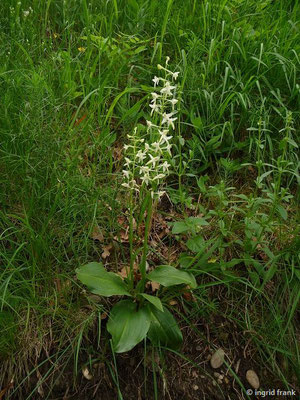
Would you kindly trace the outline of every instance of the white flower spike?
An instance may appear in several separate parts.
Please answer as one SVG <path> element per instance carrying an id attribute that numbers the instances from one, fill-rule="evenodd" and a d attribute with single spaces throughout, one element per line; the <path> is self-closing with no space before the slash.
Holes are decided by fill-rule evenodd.
<path id="1" fill-rule="evenodd" d="M 175 96 L 177 87 L 174 81 L 179 77 L 179 72 L 173 72 L 168 69 L 170 58 L 166 57 L 165 67 L 159 64 L 157 68 L 163 71 L 165 77 L 159 77 L 155 76 L 152 80 L 154 84 L 154 90 L 151 94 L 151 99 L 148 106 L 151 108 L 150 117 L 146 122 L 147 128 L 147 138 L 141 138 L 136 127 L 132 135 L 127 135 L 130 143 L 123 146 L 126 152 L 125 165 L 123 172 L 124 183 L 121 185 L 131 191 L 139 192 L 140 187 L 146 186 L 153 199 L 160 199 L 165 193 L 161 188 L 165 179 L 169 175 L 171 165 L 169 162 L 172 155 L 172 145 L 171 141 L 173 137 L 169 129 L 175 130 L 175 121 L 177 120 L 175 107 L 179 103 Z M 162 83 L 162 87 L 158 86 Z"/>

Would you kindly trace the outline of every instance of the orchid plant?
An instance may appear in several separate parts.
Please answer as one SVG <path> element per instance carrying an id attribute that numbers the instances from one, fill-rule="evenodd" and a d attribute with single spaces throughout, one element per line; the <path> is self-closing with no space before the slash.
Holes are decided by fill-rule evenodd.
<path id="1" fill-rule="evenodd" d="M 165 66 L 158 64 L 158 70 L 163 71 L 163 77 L 153 77 L 154 85 L 150 103 L 151 112 L 149 118 L 146 122 L 146 134 L 141 134 L 140 130 L 136 127 L 131 135 L 127 135 L 128 143 L 124 145 L 125 160 L 122 186 L 128 190 L 130 264 L 124 281 L 118 274 L 107 271 L 102 264 L 93 262 L 81 267 L 76 270 L 78 279 L 88 287 L 92 293 L 103 296 L 128 296 L 129 300 L 121 300 L 116 303 L 111 310 L 107 328 L 112 336 L 112 343 L 115 352 L 123 352 L 131 350 L 137 343 L 148 337 L 154 345 L 163 345 L 176 348 L 182 342 L 182 335 L 174 318 L 158 297 L 145 292 L 147 281 L 155 282 L 165 287 L 184 284 L 192 288 L 196 287 L 195 277 L 189 273 L 167 265 L 157 266 L 152 272 L 147 271 L 148 242 L 151 226 L 153 211 L 160 199 L 164 194 L 163 186 L 167 176 L 171 173 L 172 143 L 176 120 L 177 88 L 176 81 L 180 72 L 173 72 L 168 68 L 169 58 L 167 56 Z M 142 248 L 135 251 L 134 246 L 134 214 L 138 211 L 144 221 L 145 230 Z M 138 265 L 141 279 L 136 283 L 134 271 L 134 264 Z M 138 263 L 136 262 L 140 250 L 142 254 Z"/>

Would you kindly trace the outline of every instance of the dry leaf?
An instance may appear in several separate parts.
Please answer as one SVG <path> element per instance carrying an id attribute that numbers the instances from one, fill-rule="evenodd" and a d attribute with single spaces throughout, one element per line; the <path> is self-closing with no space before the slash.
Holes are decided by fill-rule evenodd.
<path id="1" fill-rule="evenodd" d="M 125 231 L 122 231 L 120 234 L 121 242 L 128 242 L 129 238 L 128 232 L 129 228 Z"/>
<path id="2" fill-rule="evenodd" d="M 130 266 L 124 266 L 121 270 L 116 273 L 123 279 L 127 278 L 129 276 L 130 270 Z M 137 279 L 139 276 L 138 269 L 139 271 L 139 265 L 136 263 L 134 263 L 133 268 L 135 280 L 137 280 Z"/>
<path id="3" fill-rule="evenodd" d="M 156 282 L 150 282 L 151 287 L 152 291 L 152 292 L 156 292 L 160 287 L 160 284 Z"/>
<path id="4" fill-rule="evenodd" d="M 169 305 L 174 306 L 172 305 L 176 305 L 179 303 L 175 300 L 170 300 L 169 303 Z"/>
<path id="5" fill-rule="evenodd" d="M 93 230 L 91 236 L 92 239 L 97 240 L 101 242 L 105 241 L 104 240 L 104 238 L 103 234 L 98 225 L 96 225 Z"/>
<path id="6" fill-rule="evenodd" d="M 77 126 L 87 118 L 87 116 L 85 113 L 81 118 L 77 119 L 76 118 L 75 125 L 76 126 Z"/>
<path id="7" fill-rule="evenodd" d="M 61 292 L 62 288 L 60 279 L 58 278 L 54 278 L 54 282 L 56 287 L 56 291 L 59 292 Z"/>
<path id="8" fill-rule="evenodd" d="M 103 312 L 100 316 L 101 320 L 105 320 L 108 316 L 109 315 L 105 312 Z"/>
<path id="9" fill-rule="evenodd" d="M 38 388 L 37 390 L 40 396 L 43 397 L 45 396 L 44 391 L 42 385 L 42 380 L 43 382 L 42 378 L 43 378 L 41 374 L 37 368 L 36 374 L 39 381 L 38 384 Z"/>
<path id="10" fill-rule="evenodd" d="M 129 267 L 123 267 L 117 274 L 123 279 L 127 278 L 129 274 L 130 270 L 129 272 Z"/>
<path id="11" fill-rule="evenodd" d="M 83 375 L 87 380 L 91 380 L 93 377 L 90 373 L 87 367 L 83 367 L 82 370 Z"/>
<path id="12" fill-rule="evenodd" d="M 110 256 L 110 251 L 108 251 L 112 249 L 112 245 L 106 245 L 108 246 L 104 246 L 102 247 L 103 253 L 101 255 L 102 258 L 105 259 Z"/>
<path id="13" fill-rule="evenodd" d="M 43 397 L 44 397 L 45 393 L 44 395 L 44 389 L 43 391 L 42 385 L 39 385 L 37 390 L 40 396 Z"/>
<path id="14" fill-rule="evenodd" d="M 14 380 L 12 379 L 10 382 L 4 389 L 0 390 L 0 400 L 2 400 L 7 391 L 13 387 Z"/>
<path id="15" fill-rule="evenodd" d="M 184 291 L 182 295 L 185 300 L 190 301 L 196 302 L 196 299 L 194 295 L 189 291 L 185 292 Z"/>
<path id="16" fill-rule="evenodd" d="M 113 152 L 113 157 L 116 161 L 120 161 L 122 158 L 123 146 L 122 145 L 114 147 Z"/>
<path id="17" fill-rule="evenodd" d="M 137 224 L 135 219 L 134 217 L 132 221 L 133 223 L 133 230 L 136 230 L 137 226 Z"/>

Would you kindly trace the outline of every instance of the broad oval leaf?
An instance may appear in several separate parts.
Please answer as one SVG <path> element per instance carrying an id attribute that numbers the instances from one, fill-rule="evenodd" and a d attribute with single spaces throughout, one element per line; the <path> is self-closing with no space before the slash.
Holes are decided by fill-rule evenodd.
<path id="1" fill-rule="evenodd" d="M 163 307 L 161 302 L 159 298 L 155 296 L 149 295 L 144 293 L 140 293 L 140 296 L 144 297 L 144 298 L 152 304 L 158 309 L 162 311 L 163 311 Z"/>
<path id="2" fill-rule="evenodd" d="M 185 221 L 180 221 L 176 222 L 173 224 L 172 233 L 174 234 L 178 234 L 186 232 L 197 232 L 202 226 L 206 226 L 210 224 L 203 218 L 199 217 L 189 217 L 184 220 Z"/>
<path id="3" fill-rule="evenodd" d="M 124 300 L 119 302 L 112 308 L 107 326 L 107 329 L 112 336 L 112 340 L 114 351 L 118 353 L 129 351 L 136 345 L 145 338 L 150 326 L 150 313 L 147 307 L 143 307 L 138 310 L 137 308 L 137 304 L 129 300 Z"/>
<path id="4" fill-rule="evenodd" d="M 175 319 L 172 315 L 167 308 L 163 307 L 163 311 L 158 310 L 157 308 L 149 304 L 148 308 L 150 313 L 151 321 L 150 328 L 148 332 L 148 337 L 154 345 L 162 345 L 174 349 L 178 349 L 181 344 L 183 339 L 182 334 Z"/>
<path id="5" fill-rule="evenodd" d="M 184 284 L 188 285 L 192 288 L 196 288 L 197 284 L 195 278 L 192 274 L 185 271 L 179 270 L 171 266 L 158 266 L 151 272 L 147 276 L 147 278 L 152 281 L 157 282 L 166 287 L 180 284 Z"/>
<path id="6" fill-rule="evenodd" d="M 88 287 L 91 292 L 99 295 L 108 297 L 114 295 L 124 295 L 131 296 L 127 289 L 126 285 L 118 275 L 111 272 L 107 272 L 101 263 L 92 262 L 75 270 L 79 280 Z"/>
<path id="7" fill-rule="evenodd" d="M 189 228 L 184 221 L 177 221 L 179 222 L 175 222 L 172 229 L 172 233 L 175 234 L 179 234 L 185 232 L 189 230 Z"/>
<path id="8" fill-rule="evenodd" d="M 203 237 L 201 236 L 197 236 L 187 240 L 186 245 L 188 248 L 190 250 L 195 253 L 198 253 L 202 251 L 205 247 L 205 242 Z"/>

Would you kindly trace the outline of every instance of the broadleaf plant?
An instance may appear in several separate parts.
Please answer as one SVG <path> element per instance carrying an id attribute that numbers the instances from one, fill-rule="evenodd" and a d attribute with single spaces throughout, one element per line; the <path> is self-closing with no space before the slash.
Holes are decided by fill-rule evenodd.
<path id="1" fill-rule="evenodd" d="M 105 269 L 102 264 L 93 262 L 81 267 L 76 270 L 78 279 L 89 288 L 91 292 L 103 296 L 127 296 L 131 299 L 121 300 L 114 305 L 110 313 L 107 329 L 112 337 L 113 350 L 118 353 L 129 351 L 137 344 L 148 337 L 154 345 L 161 345 L 176 349 L 182 343 L 182 335 L 175 319 L 158 297 L 145 293 L 147 281 L 155 282 L 165 287 L 180 285 L 188 286 L 193 290 L 197 285 L 195 278 L 191 273 L 166 265 L 162 265 L 147 273 L 148 239 L 151 227 L 154 210 L 159 200 L 164 194 L 163 185 L 173 163 L 172 156 L 172 142 L 173 136 L 171 131 L 175 129 L 175 124 L 177 111 L 175 107 L 178 102 L 176 96 L 177 86 L 175 82 L 180 73 L 170 71 L 168 66 L 169 58 L 167 57 L 165 67 L 158 65 L 158 69 L 164 71 L 164 77 L 153 77 L 154 86 L 150 106 L 151 110 L 150 119 L 146 121 L 147 125 L 147 131 L 145 135 L 136 127 L 132 135 L 128 135 L 129 143 L 124 146 L 125 154 L 125 165 L 123 171 L 123 181 L 122 186 L 128 190 L 130 262 L 126 279 L 122 280 L 118 275 Z M 137 252 L 133 248 L 133 227 L 135 214 L 140 224 L 144 219 L 145 229 L 141 258 L 138 263 L 140 280 L 135 283 L 134 265 L 137 260 Z M 208 224 L 204 219 L 190 218 L 185 221 L 183 231 L 191 225 L 196 230 L 199 226 Z M 158 86 L 162 81 L 163 87 Z M 175 233 L 179 233 L 175 226 Z"/>

